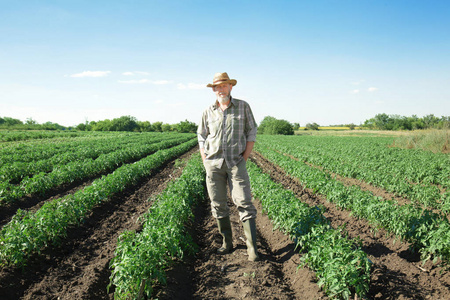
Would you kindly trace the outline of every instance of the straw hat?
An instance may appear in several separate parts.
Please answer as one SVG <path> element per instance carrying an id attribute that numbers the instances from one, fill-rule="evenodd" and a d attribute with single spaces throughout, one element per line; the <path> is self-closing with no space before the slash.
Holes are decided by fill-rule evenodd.
<path id="1" fill-rule="evenodd" d="M 229 83 L 233 85 L 234 87 L 237 83 L 238 82 L 234 79 L 230 79 L 227 73 L 226 72 L 220 73 L 221 72 L 214 74 L 213 82 L 212 84 L 208 84 L 207 87 L 213 87 L 219 85 L 223 83 Z"/>

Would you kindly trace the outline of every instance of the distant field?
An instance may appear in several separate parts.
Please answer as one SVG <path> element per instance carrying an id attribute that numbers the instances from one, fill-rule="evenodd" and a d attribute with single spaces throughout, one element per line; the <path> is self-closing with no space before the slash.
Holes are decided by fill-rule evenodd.
<path id="1" fill-rule="evenodd" d="M 350 130 L 350 127 L 342 126 L 344 127 L 338 126 L 319 126 L 319 130 Z M 306 130 L 306 127 L 300 127 L 299 130 Z M 360 127 L 355 127 L 355 131 L 357 129 L 360 129 Z"/>

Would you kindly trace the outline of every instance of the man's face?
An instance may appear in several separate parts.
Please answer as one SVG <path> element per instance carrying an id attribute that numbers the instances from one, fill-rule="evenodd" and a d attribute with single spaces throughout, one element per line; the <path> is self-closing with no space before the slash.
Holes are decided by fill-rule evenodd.
<path id="1" fill-rule="evenodd" d="M 223 83 L 218 85 L 217 85 L 212 88 L 214 93 L 215 93 L 218 101 L 222 103 L 227 103 L 230 98 L 230 93 L 232 89 L 232 85 L 229 83 Z"/>

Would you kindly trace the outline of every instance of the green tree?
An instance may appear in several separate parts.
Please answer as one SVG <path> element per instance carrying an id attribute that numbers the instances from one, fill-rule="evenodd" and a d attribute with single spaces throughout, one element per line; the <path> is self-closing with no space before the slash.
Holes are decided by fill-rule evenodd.
<path id="1" fill-rule="evenodd" d="M 182 121 L 175 125 L 175 128 L 178 132 L 183 133 L 187 133 L 192 132 L 190 133 L 195 133 L 197 129 L 197 125 L 194 123 L 187 120 L 183 121 Z"/>
<path id="2" fill-rule="evenodd" d="M 31 118 L 27 118 L 25 124 L 30 125 L 36 125 L 37 123 L 38 122 L 34 120 L 30 117 Z"/>
<path id="3" fill-rule="evenodd" d="M 104 120 L 96 122 L 93 123 L 96 123 L 92 126 L 92 130 L 95 131 L 113 131 L 112 128 L 112 124 L 111 120 L 107 119 Z"/>
<path id="4" fill-rule="evenodd" d="M 143 132 L 147 132 L 151 131 L 151 123 L 148 121 L 142 121 L 144 122 L 139 121 L 137 122 L 139 130 L 139 131 Z"/>
<path id="5" fill-rule="evenodd" d="M 160 122 L 155 122 L 151 125 L 152 131 L 158 132 L 162 132 L 162 124 L 164 123 Z"/>
<path id="6" fill-rule="evenodd" d="M 8 125 L 6 126 L 23 125 L 23 122 L 18 119 L 16 119 L 8 117 L 4 117 L 3 120 L 3 124 Z"/>
<path id="7" fill-rule="evenodd" d="M 270 116 L 266 116 L 261 122 L 260 126 L 258 127 L 258 131 L 260 134 L 277 135 L 293 135 L 294 133 L 293 125 L 287 121 L 285 120 L 280 120 Z"/>
<path id="8" fill-rule="evenodd" d="M 111 121 L 111 131 L 133 131 L 137 130 L 138 126 L 136 118 L 131 116 L 121 116 L 120 118 L 116 118 Z"/>
<path id="9" fill-rule="evenodd" d="M 306 124 L 306 128 L 309 130 L 319 130 L 319 124 L 318 124 L 314 122 L 312 123 L 308 123 Z"/>
<path id="10" fill-rule="evenodd" d="M 172 131 L 172 125 L 171 125 L 167 123 L 163 123 L 161 126 L 162 133 L 163 132 L 168 132 Z"/>

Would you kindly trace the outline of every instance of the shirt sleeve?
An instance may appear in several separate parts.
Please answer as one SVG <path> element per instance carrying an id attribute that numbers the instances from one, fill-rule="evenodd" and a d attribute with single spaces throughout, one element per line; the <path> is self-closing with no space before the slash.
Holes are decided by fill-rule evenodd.
<path id="1" fill-rule="evenodd" d="M 247 104 L 246 107 L 245 111 L 246 117 L 246 122 L 245 126 L 246 138 L 247 142 L 254 142 L 256 141 L 257 127 L 250 105 Z"/>
<path id="2" fill-rule="evenodd" d="M 202 149 L 204 148 L 204 144 L 207 137 L 209 133 L 207 126 L 206 117 L 206 112 L 204 112 L 202 116 L 201 121 L 197 129 L 197 133 L 199 148 Z"/>

